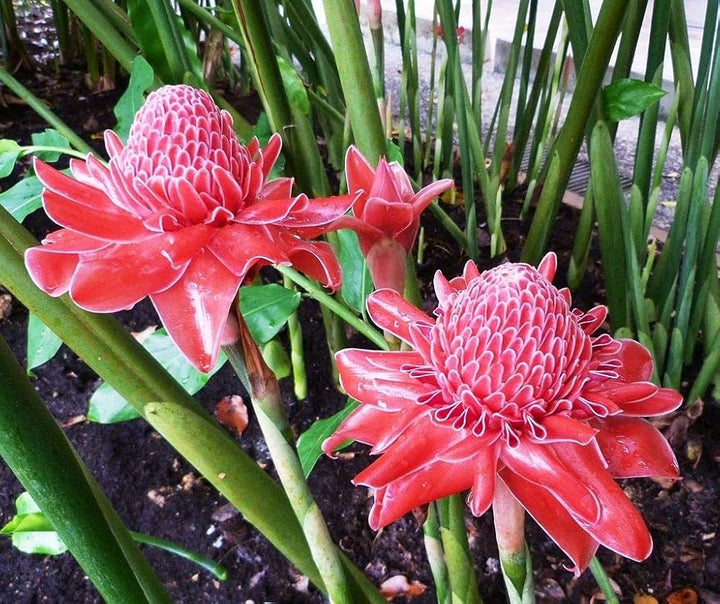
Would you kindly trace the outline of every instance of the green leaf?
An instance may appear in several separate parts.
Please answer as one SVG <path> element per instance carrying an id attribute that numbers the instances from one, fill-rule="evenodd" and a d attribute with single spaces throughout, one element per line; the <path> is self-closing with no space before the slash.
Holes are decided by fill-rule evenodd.
<path id="1" fill-rule="evenodd" d="M 222 353 L 216 367 L 208 374 L 201 373 L 191 364 L 187 360 L 177 347 L 164 329 L 158 329 L 142 342 L 143 347 L 165 368 L 186 391 L 192 395 L 199 391 L 224 363 L 226 359 Z M 121 395 L 107 383 L 103 383 L 95 392 L 90 399 L 87 420 L 105 424 L 127 421 L 141 416 L 133 409 Z"/>
<path id="2" fill-rule="evenodd" d="M 667 93 L 662 88 L 654 84 L 635 79 L 621 79 L 603 88 L 602 95 L 606 117 L 610 120 L 618 122 L 639 114 L 655 103 Z"/>
<path id="3" fill-rule="evenodd" d="M 44 147 L 55 147 L 71 149 L 71 146 L 68 140 L 56 130 L 47 128 L 44 132 L 32 134 L 32 142 L 33 146 Z M 37 150 L 34 154 L 39 158 L 48 162 L 56 162 L 60 157 L 62 152 Z"/>
<path id="4" fill-rule="evenodd" d="M 400 164 L 400 165 L 404 165 L 404 159 L 403 154 L 400 148 L 396 143 L 391 140 L 387 140 L 386 142 L 388 150 L 388 161 L 392 162 L 394 161 Z"/>
<path id="5" fill-rule="evenodd" d="M 348 399 L 346 406 L 340 411 L 330 417 L 318 420 L 299 437 L 297 444 L 298 456 L 300 460 L 303 471 L 306 477 L 310 474 L 315 464 L 322 454 L 321 446 L 325 439 L 329 437 L 346 417 L 358 407 L 359 403 L 352 399 Z"/>
<path id="6" fill-rule="evenodd" d="M 349 229 L 342 229 L 337 232 L 339 247 L 338 257 L 343 271 L 343 280 L 341 288 L 341 294 L 346 303 L 359 313 L 365 313 L 365 302 L 367 297 L 373 290 L 373 283 L 364 257 L 360 250 L 358 239 L 356 233 Z"/>
<path id="7" fill-rule="evenodd" d="M 240 307 L 242 315 L 255 341 L 261 344 L 268 342 L 283 328 L 287 320 L 298 307 L 301 297 L 300 293 L 291 290 L 277 284 L 269 284 L 257 286 L 246 286 L 240 288 Z"/>
<path id="8" fill-rule="evenodd" d="M 58 555 L 67 551 L 67 547 L 34 501 L 29 493 L 23 492 L 16 500 L 16 508 L 17 514 L 0 530 L 1 534 L 11 535 L 13 546 L 26 553 L 48 555 Z"/>
<path id="9" fill-rule="evenodd" d="M 4 207 L 18 222 L 22 222 L 24 218 L 42 206 L 41 194 L 44 187 L 36 176 L 28 176 L 0 194 L 0 205 Z"/>
<path id="10" fill-rule="evenodd" d="M 306 89 L 304 84 L 298 73 L 292 65 L 288 64 L 285 60 L 278 56 L 277 59 L 284 88 L 290 105 L 302 115 L 308 115 L 310 108 L 310 104 Z"/>
<path id="11" fill-rule="evenodd" d="M 35 315 L 30 313 L 27 331 L 27 370 L 29 374 L 33 369 L 43 364 L 53 358 L 62 344 L 62 340 Z"/>
<path id="12" fill-rule="evenodd" d="M 154 72 L 151 66 L 143 56 L 137 56 L 133 61 L 131 74 L 127 89 L 125 91 L 118 101 L 113 111 L 117 119 L 117 125 L 114 130 L 122 140 L 126 141 L 135 115 L 145 101 L 144 93 L 148 91 L 154 82 Z"/>
<path id="13" fill-rule="evenodd" d="M 0 178 L 6 177 L 13 171 L 15 164 L 23 149 L 16 141 L 9 139 L 2 139 L 0 142 Z"/>

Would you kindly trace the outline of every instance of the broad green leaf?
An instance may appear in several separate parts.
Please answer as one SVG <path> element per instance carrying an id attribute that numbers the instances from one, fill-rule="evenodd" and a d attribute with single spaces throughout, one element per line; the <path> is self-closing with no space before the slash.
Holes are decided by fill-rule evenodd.
<path id="1" fill-rule="evenodd" d="M 301 294 L 277 284 L 270 284 L 257 286 L 246 286 L 240 288 L 240 307 L 242 315 L 252 335 L 256 342 L 263 344 L 271 340 L 283 327 L 292 313 L 296 310 L 300 302 Z"/>
<path id="2" fill-rule="evenodd" d="M 126 141 L 135 115 L 145 101 L 144 93 L 147 92 L 154 82 L 154 73 L 152 67 L 143 56 L 137 56 L 133 61 L 131 74 L 127 89 L 119 99 L 113 111 L 117 119 L 117 124 L 115 131 L 122 140 Z"/>
<path id="3" fill-rule="evenodd" d="M 28 176 L 0 194 L 0 205 L 4 207 L 18 222 L 22 222 L 24 218 L 42 206 L 41 194 L 44 187 L 36 176 Z"/>
<path id="4" fill-rule="evenodd" d="M 278 56 L 277 60 L 286 94 L 290 105 L 296 110 L 303 115 L 308 115 L 310 108 L 310 104 L 305 85 L 294 67 Z"/>
<path id="5" fill-rule="evenodd" d="M 58 555 L 67 551 L 67 547 L 31 497 L 29 493 L 23 492 L 16 500 L 16 515 L 0 530 L 0 534 L 11 535 L 13 546 L 26 553 L 48 555 Z"/>
<path id="6" fill-rule="evenodd" d="M 346 303 L 359 313 L 365 313 L 365 302 L 367 297 L 373 290 L 373 283 L 364 257 L 360 250 L 358 239 L 356 233 L 349 229 L 338 230 L 339 251 L 338 255 L 343 273 L 343 280 L 341 288 L 341 294 Z"/>
<path id="7" fill-rule="evenodd" d="M 33 146 L 57 147 L 61 148 L 72 149 L 68 140 L 56 130 L 52 129 L 47 129 L 40 133 L 36 133 L 32 135 L 32 142 Z M 60 157 L 62 152 L 50 151 L 36 151 L 35 156 L 47 162 L 56 162 Z"/>
<path id="8" fill-rule="evenodd" d="M 348 399 L 348 402 L 344 408 L 332 416 L 315 421 L 312 426 L 302 434 L 300 436 L 297 443 L 298 456 L 300 460 L 303 471 L 306 477 L 310 474 L 315 464 L 322 454 L 321 446 L 325 439 L 329 437 L 349 414 L 357 408 L 359 403 L 352 399 Z"/>
<path id="9" fill-rule="evenodd" d="M 216 367 L 208 374 L 201 373 L 191 364 L 187 360 L 177 347 L 164 329 L 159 329 L 142 342 L 143 346 L 178 382 L 189 394 L 194 394 L 200 390 L 217 370 L 222 366 L 226 359 L 222 353 Z M 90 421 L 106 424 L 131 420 L 141 416 L 126 401 L 121 395 L 105 382 L 95 392 L 90 399 L 87 417 Z"/>
<path id="10" fill-rule="evenodd" d="M 639 114 L 663 97 L 666 93 L 662 88 L 654 84 L 634 79 L 621 79 L 603 88 L 602 95 L 606 117 L 610 120 L 618 122 Z"/>
<path id="11" fill-rule="evenodd" d="M 23 149 L 16 141 L 9 139 L 2 139 L 0 142 L 0 178 L 6 177 L 13 171 L 15 164 Z"/>
<path id="12" fill-rule="evenodd" d="M 33 369 L 43 364 L 53 358 L 62 344 L 62 340 L 38 318 L 32 313 L 30 313 L 27 331 L 27 370 L 29 374 Z"/>
<path id="13" fill-rule="evenodd" d="M 399 147 L 396 143 L 391 140 L 387 140 L 388 156 L 388 161 L 392 162 L 393 161 L 397 162 L 401 165 L 405 164 L 403 154 Z"/>

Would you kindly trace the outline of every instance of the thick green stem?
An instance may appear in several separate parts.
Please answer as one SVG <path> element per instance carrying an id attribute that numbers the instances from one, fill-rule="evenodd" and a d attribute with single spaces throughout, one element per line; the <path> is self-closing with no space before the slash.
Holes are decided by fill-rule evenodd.
<path id="1" fill-rule="evenodd" d="M 353 0 L 323 0 L 326 16 L 341 83 L 353 132 L 355 143 L 371 165 L 376 165 L 381 156 L 387 155 L 386 143 L 374 90 L 372 76 L 367 60 L 363 38 Z"/>
<path id="2" fill-rule="evenodd" d="M 479 594 L 472 556 L 469 551 L 469 547 L 465 525 L 465 506 L 461 496 L 456 494 L 434 502 L 437 507 L 443 549 L 448 572 L 451 602 L 467 604 L 480 604 L 482 600 Z"/>
<path id="3" fill-rule="evenodd" d="M 314 561 L 321 575 L 331 602 L 351 604 L 352 600 L 349 586 L 336 548 L 320 511 L 312 496 L 294 446 L 293 436 L 286 415 L 278 382 L 273 373 L 266 365 L 258 347 L 240 318 L 240 340 L 237 344 L 224 347 L 232 364 L 239 367 L 241 373 L 249 378 L 250 394 L 258 421 L 264 436 L 276 470 L 295 515 L 303 530 Z"/>
<path id="4" fill-rule="evenodd" d="M 501 480 L 497 480 L 495 494 L 493 502 L 493 513 L 497 543 L 502 570 L 510 602 L 515 603 L 521 603 L 534 602 L 533 577 L 529 554 L 524 540 L 525 510 Z"/>
<path id="5" fill-rule="evenodd" d="M 423 525 L 424 539 L 424 543 L 435 586 L 437 600 L 438 604 L 451 604 L 452 600 L 449 585 L 448 569 L 445 558 L 436 505 L 433 501 L 428 507 L 427 518 Z"/>
<path id="6" fill-rule="evenodd" d="M 36 502 L 100 593 L 108 602 L 146 601 L 161 602 L 171 600 L 145 560 L 92 475 L 88 471 L 35 390 L 4 340 L 0 337 L 0 454 Z"/>

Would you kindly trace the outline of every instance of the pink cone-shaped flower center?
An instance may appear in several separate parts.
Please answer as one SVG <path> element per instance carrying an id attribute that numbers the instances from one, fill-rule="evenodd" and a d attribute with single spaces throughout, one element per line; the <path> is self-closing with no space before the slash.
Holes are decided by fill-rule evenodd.
<path id="1" fill-rule="evenodd" d="M 419 401 L 437 408 L 433 415 L 438 422 L 451 422 L 456 429 L 471 428 L 476 435 L 504 434 L 511 445 L 525 429 L 540 438 L 540 424 L 545 416 L 558 413 L 573 414 L 581 390 L 588 379 L 593 343 L 570 311 L 567 298 L 536 270 L 528 265 L 507 264 L 485 272 L 468 283 L 467 288 L 450 294 L 437 309 L 438 320 L 429 330 L 429 358 L 427 367 L 410 368 L 411 375 L 436 383 L 439 388 Z M 584 404 L 577 411 L 585 412 Z"/>
<path id="2" fill-rule="evenodd" d="M 108 191 L 118 205 L 148 220 L 146 226 L 154 230 L 167 231 L 202 223 L 220 226 L 233 218 L 263 186 L 262 157 L 253 146 L 249 149 L 240 144 L 235 134 L 230 115 L 220 110 L 208 94 L 187 86 L 163 87 L 149 96 L 133 123 L 126 146 L 110 160 L 111 179 L 123 195 L 112 195 L 113 191 Z"/>

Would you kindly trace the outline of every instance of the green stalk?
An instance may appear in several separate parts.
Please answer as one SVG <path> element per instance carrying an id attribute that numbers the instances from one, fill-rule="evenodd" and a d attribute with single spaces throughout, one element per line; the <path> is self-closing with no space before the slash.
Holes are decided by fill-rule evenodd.
<path id="1" fill-rule="evenodd" d="M 609 604 L 619 604 L 619 600 L 613 588 L 609 578 L 604 568 L 595 555 L 591 561 L 589 567 L 605 597 L 605 601 Z"/>
<path id="2" fill-rule="evenodd" d="M 386 343 L 382 334 L 365 322 L 360 319 L 349 309 L 324 291 L 321 286 L 303 275 L 291 267 L 280 265 L 275 267 L 278 271 L 290 280 L 301 287 L 313 298 L 339 316 L 352 327 L 367 338 L 377 346 L 382 349 L 386 349 Z"/>
<path id="3" fill-rule="evenodd" d="M 142 601 L 169 602 L 169 597 L 100 488 L 39 396 L 4 340 L 0 337 L 0 454 L 41 509 L 104 599 L 110 602 Z"/>
<path id="4" fill-rule="evenodd" d="M 456 494 L 434 502 L 437 508 L 440 531 L 449 580 L 451 601 L 466 604 L 479 604 L 483 601 L 479 595 L 473 561 L 469 551 L 464 519 L 465 506 L 460 495 Z"/>
<path id="5" fill-rule="evenodd" d="M 278 381 L 263 359 L 260 351 L 246 327 L 240 318 L 240 339 L 237 343 L 223 347 L 232 365 L 237 368 L 240 374 L 249 378 L 250 394 L 257 419 L 264 436 L 276 470 L 294 513 L 301 526 L 315 563 L 319 571 L 331 601 L 339 604 L 352 603 L 351 591 L 337 552 L 319 508 L 313 498 L 296 452 L 291 428 L 286 415 Z"/>
<path id="6" fill-rule="evenodd" d="M 439 604 L 452 604 L 451 592 L 449 586 L 449 579 L 447 566 L 444 553 L 437 510 L 435 502 L 431 502 L 428 507 L 427 518 L 423 524 L 424 544 L 433 577 L 436 593 L 436 599 Z"/>
<path id="7" fill-rule="evenodd" d="M 500 561 L 509 601 L 513 604 L 524 604 L 534 602 L 533 574 L 530 555 L 524 539 L 525 515 L 525 510 L 510 491 L 502 480 L 496 480 L 496 490 L 493 502 L 493 514 Z"/>
<path id="8" fill-rule="evenodd" d="M 574 163 L 580 148 L 587 123 L 590 116 L 627 9 L 627 0 L 604 0 L 578 76 L 577 85 L 568 112 L 567 118 L 554 147 L 549 152 L 549 162 L 558 157 L 556 186 L 543 188 L 522 255 L 522 260 L 535 266 L 540 260 L 547 245 L 552 227 L 555 222 L 562 196 L 567 186 Z"/>
<path id="9" fill-rule="evenodd" d="M 296 311 L 288 317 L 287 323 L 290 343 L 290 354 L 295 395 L 298 400 L 304 400 L 307 396 L 307 377 L 305 369 L 305 362 L 303 346 L 303 337 L 302 328 Z M 286 288 L 293 290 L 295 289 L 294 285 L 289 278 L 284 276 L 283 283 Z"/>
<path id="10" fill-rule="evenodd" d="M 176 82 L 182 82 L 185 72 L 194 72 L 188 56 L 188 50 L 183 41 L 181 32 L 178 26 L 178 18 L 171 4 L 165 0 L 145 0 L 152 15 L 156 31 L 173 78 Z"/>
<path id="11" fill-rule="evenodd" d="M 381 156 L 387 156 L 387 150 L 384 133 L 372 84 L 372 77 L 367 60 L 362 34 L 353 1 L 349 0 L 323 0 L 330 35 L 355 141 L 359 149 L 371 164 L 376 166 Z"/>
<path id="12" fill-rule="evenodd" d="M 0 80 L 49 124 L 68 140 L 73 147 L 86 154 L 93 152 L 93 149 L 66 124 L 58 117 L 38 98 L 34 95 L 17 80 L 4 69 L 0 67 Z"/>

